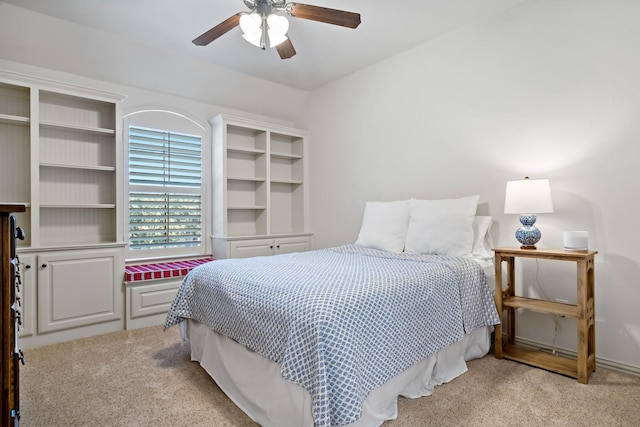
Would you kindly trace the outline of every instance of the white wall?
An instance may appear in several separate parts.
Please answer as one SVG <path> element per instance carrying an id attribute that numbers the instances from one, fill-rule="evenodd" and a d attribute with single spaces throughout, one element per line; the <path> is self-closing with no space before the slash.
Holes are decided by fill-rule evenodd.
<path id="1" fill-rule="evenodd" d="M 589 230 L 591 248 L 599 251 L 596 261 L 597 358 L 640 371 L 640 246 L 635 241 L 635 219 L 640 216 L 640 202 L 635 193 L 640 180 L 640 54 L 640 2 L 624 0 L 540 0 L 526 2 L 506 12 L 447 35 L 314 91 L 305 120 L 310 132 L 311 219 L 315 248 L 356 241 L 365 201 L 409 198 L 443 198 L 481 194 L 479 213 L 495 216 L 494 237 L 497 245 L 517 246 L 513 233 L 519 224 L 517 216 L 502 214 L 505 182 L 526 176 L 550 178 L 556 213 L 539 215 L 538 224 L 543 234 L 539 247 L 562 247 L 562 230 Z M 543 292 L 553 298 L 575 300 L 575 271 L 549 262 L 539 262 L 539 277 Z M 548 315 L 525 313 L 517 332 L 520 337 L 552 345 L 554 338 L 554 322 Z M 563 319 L 556 343 L 561 348 L 575 350 L 575 321 Z M 535 263 L 525 263 L 524 270 L 528 285 L 524 292 L 532 295 L 541 292 L 535 283 Z"/>

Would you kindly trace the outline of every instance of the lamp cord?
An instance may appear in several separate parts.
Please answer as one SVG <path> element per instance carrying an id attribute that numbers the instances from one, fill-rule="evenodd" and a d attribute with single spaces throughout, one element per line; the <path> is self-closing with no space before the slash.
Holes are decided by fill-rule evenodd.
<path id="1" fill-rule="evenodd" d="M 554 335 L 552 343 L 552 349 L 551 353 L 557 356 L 556 347 L 556 342 L 558 334 L 560 327 L 559 316 L 554 314 L 549 314 L 552 316 L 554 323 Z M 538 290 L 545 300 L 550 300 L 541 285 L 539 279 L 539 261 L 540 260 L 536 259 L 536 272 L 535 277 Z"/>

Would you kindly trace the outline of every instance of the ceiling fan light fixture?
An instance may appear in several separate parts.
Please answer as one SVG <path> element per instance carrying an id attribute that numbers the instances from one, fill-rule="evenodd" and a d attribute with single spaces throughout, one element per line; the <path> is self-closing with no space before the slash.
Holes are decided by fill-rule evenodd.
<path id="1" fill-rule="evenodd" d="M 262 24 L 262 20 L 261 16 L 257 13 L 253 13 L 249 14 L 245 13 L 240 16 L 239 24 L 243 33 L 243 38 L 252 44 L 258 47 L 261 47 L 262 32 L 261 29 Z"/>
<path id="2" fill-rule="evenodd" d="M 260 28 L 262 24 L 262 19 L 259 14 L 254 12 L 255 13 L 242 13 L 240 17 L 239 24 L 243 33 L 251 33 L 260 31 Z"/>
<path id="3" fill-rule="evenodd" d="M 289 23 L 286 17 L 274 14 L 270 14 L 267 19 L 268 33 L 270 47 L 274 47 L 287 40 L 288 38 L 286 34 L 289 28 Z"/>

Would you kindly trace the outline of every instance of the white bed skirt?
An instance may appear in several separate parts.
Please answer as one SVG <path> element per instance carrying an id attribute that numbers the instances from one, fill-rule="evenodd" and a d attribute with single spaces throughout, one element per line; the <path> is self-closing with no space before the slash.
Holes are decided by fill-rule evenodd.
<path id="1" fill-rule="evenodd" d="M 213 331 L 205 325 L 189 319 L 186 331 L 181 327 L 182 336 L 188 335 L 191 347 L 191 359 L 198 362 L 232 401 L 251 418 L 263 427 L 314 427 L 311 412 L 311 399 L 309 393 L 300 386 L 280 377 L 280 365 L 266 359 L 229 338 Z M 430 395 L 436 386 L 452 380 L 467 371 L 466 361 L 483 356 L 489 352 L 491 327 L 485 327 L 476 330 L 462 339 L 410 368 L 373 391 L 364 403 L 361 418 L 348 427 L 380 426 L 385 420 L 397 418 L 397 399 L 399 395 L 414 398 Z"/>

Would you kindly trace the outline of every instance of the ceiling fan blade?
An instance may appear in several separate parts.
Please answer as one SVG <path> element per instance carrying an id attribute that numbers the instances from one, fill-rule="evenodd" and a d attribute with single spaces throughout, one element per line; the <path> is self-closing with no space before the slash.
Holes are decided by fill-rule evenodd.
<path id="1" fill-rule="evenodd" d="M 292 57 L 297 54 L 289 37 L 285 41 L 277 45 L 276 48 L 282 60 L 283 59 L 287 59 Z"/>
<path id="2" fill-rule="evenodd" d="M 192 41 L 196 45 L 201 46 L 205 46 L 207 45 L 227 32 L 239 25 L 241 13 L 232 16 L 209 30 L 198 37 Z"/>
<path id="3" fill-rule="evenodd" d="M 295 3 L 289 3 L 287 6 L 287 11 L 294 17 L 305 19 L 352 28 L 356 28 L 361 22 L 361 18 L 359 13 L 350 12 L 305 4 Z"/>

